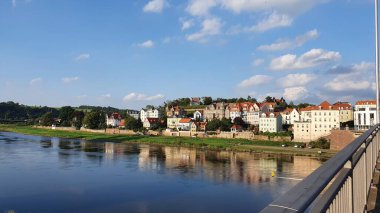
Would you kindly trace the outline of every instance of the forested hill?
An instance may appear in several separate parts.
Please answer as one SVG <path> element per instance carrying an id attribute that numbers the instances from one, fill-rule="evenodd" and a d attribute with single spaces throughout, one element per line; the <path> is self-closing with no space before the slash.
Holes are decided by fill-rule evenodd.
<path id="1" fill-rule="evenodd" d="M 27 120 L 36 119 L 40 117 L 44 114 L 48 112 L 50 112 L 56 117 L 59 113 L 58 109 L 45 106 L 41 107 L 42 106 L 28 106 L 17 103 L 11 102 L 0 102 L 0 120 Z"/>

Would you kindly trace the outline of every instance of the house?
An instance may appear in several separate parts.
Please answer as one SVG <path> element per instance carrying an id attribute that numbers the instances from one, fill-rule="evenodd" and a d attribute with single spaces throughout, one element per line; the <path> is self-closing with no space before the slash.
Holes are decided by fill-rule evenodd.
<path id="1" fill-rule="evenodd" d="M 120 129 L 124 129 L 125 127 L 125 119 L 123 119 L 119 122 L 118 126 Z"/>
<path id="2" fill-rule="evenodd" d="M 351 104 L 347 102 L 338 102 L 333 104 L 334 108 L 339 110 L 340 122 L 343 123 L 347 122 L 355 120 L 354 119 L 353 112 L 353 108 Z"/>
<path id="3" fill-rule="evenodd" d="M 203 110 L 198 110 L 194 112 L 193 116 L 193 120 L 196 121 L 204 121 L 203 112 Z"/>
<path id="4" fill-rule="evenodd" d="M 361 101 L 357 101 L 355 105 L 354 120 L 354 125 L 356 130 L 366 130 L 368 129 L 375 124 L 378 123 L 377 118 L 378 120 L 378 116 L 376 110 L 376 100 L 363 100 Z"/>
<path id="5" fill-rule="evenodd" d="M 297 109 L 287 108 L 284 111 L 280 112 L 280 113 L 282 117 L 282 124 L 287 125 L 293 125 L 295 122 L 300 120 L 300 115 Z"/>
<path id="6" fill-rule="evenodd" d="M 274 102 L 262 102 L 260 105 L 260 111 L 265 113 L 269 112 L 273 112 L 275 111 L 276 103 Z"/>
<path id="7" fill-rule="evenodd" d="M 207 106 L 206 107 L 204 110 L 204 118 L 209 121 L 209 120 L 226 118 L 230 118 L 230 112 L 229 114 L 228 104 L 227 104 L 223 102 L 217 102 L 219 103 L 214 103 Z"/>
<path id="8" fill-rule="evenodd" d="M 335 129 L 340 129 L 340 121 L 339 108 L 330 104 L 329 102 L 325 101 L 320 104 L 321 105 L 315 106 L 309 106 L 300 110 L 301 113 L 300 120 L 295 122 L 293 126 L 294 140 L 301 142 L 307 142 L 318 139 L 318 138 L 326 136 L 330 134 L 330 130 Z"/>
<path id="9" fill-rule="evenodd" d="M 140 115 L 140 111 L 134 110 L 126 110 L 126 114 L 132 117 L 137 120 L 139 119 Z"/>
<path id="10" fill-rule="evenodd" d="M 106 116 L 106 124 L 107 126 L 118 127 L 121 120 L 121 115 L 119 113 L 115 112 L 114 113 L 108 114 Z"/>
<path id="11" fill-rule="evenodd" d="M 195 121 L 194 123 L 196 126 L 196 131 L 205 131 L 206 129 L 207 122 L 199 122 Z"/>
<path id="12" fill-rule="evenodd" d="M 190 106 L 196 106 L 201 105 L 201 98 L 199 97 L 193 97 L 191 98 L 190 99 Z"/>
<path id="13" fill-rule="evenodd" d="M 157 109 L 151 108 L 153 109 L 142 109 L 140 112 L 140 117 L 141 121 L 145 122 L 146 118 L 160 118 L 161 116 L 161 115 L 158 109 Z"/>
<path id="14" fill-rule="evenodd" d="M 256 103 L 252 103 L 254 104 L 250 105 L 248 110 L 246 114 L 246 123 L 252 125 L 259 125 L 260 115 L 260 108 L 258 104 Z"/>
<path id="15" fill-rule="evenodd" d="M 190 131 L 191 127 L 191 125 L 193 122 L 191 118 L 181 118 L 181 119 L 177 125 L 177 129 L 184 131 Z"/>
<path id="16" fill-rule="evenodd" d="M 175 106 L 169 107 L 167 105 L 166 109 L 166 113 L 167 117 L 180 117 L 185 115 L 185 112 L 183 108 L 179 106 Z"/>
<path id="17" fill-rule="evenodd" d="M 242 127 L 239 125 L 232 125 L 231 130 L 231 132 L 241 132 L 242 131 Z"/>
<path id="18" fill-rule="evenodd" d="M 143 127 L 147 129 L 149 129 L 153 127 L 155 125 L 159 125 L 160 123 L 160 119 L 158 118 L 146 118 L 143 123 Z"/>
<path id="19" fill-rule="evenodd" d="M 190 127 L 190 131 L 194 133 L 198 131 L 198 126 L 196 122 L 192 122 Z"/>
<path id="20" fill-rule="evenodd" d="M 173 129 L 177 128 L 177 127 L 179 123 L 179 121 L 183 118 L 177 117 L 168 117 L 167 120 L 167 128 Z"/>
<path id="21" fill-rule="evenodd" d="M 262 112 L 260 118 L 259 132 L 278 132 L 282 131 L 282 117 L 280 113 L 276 112 Z"/>

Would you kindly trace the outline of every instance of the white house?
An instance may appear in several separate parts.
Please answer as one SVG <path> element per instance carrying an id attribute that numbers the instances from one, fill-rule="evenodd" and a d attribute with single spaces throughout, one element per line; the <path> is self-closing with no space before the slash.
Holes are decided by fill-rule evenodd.
<path id="1" fill-rule="evenodd" d="M 136 119 L 136 120 L 139 119 L 140 115 L 140 112 L 136 110 L 127 110 L 126 113 L 127 114 L 132 117 Z"/>
<path id="2" fill-rule="evenodd" d="M 376 102 L 376 100 L 362 100 L 364 101 L 360 101 L 356 102 L 354 116 L 354 123 L 355 129 L 360 130 L 366 130 L 370 128 L 372 126 L 377 123 Z"/>
<path id="3" fill-rule="evenodd" d="M 159 111 L 157 110 L 159 109 L 142 109 L 140 112 L 140 117 L 141 121 L 145 121 L 146 118 L 160 118 L 161 116 Z"/>
<path id="4" fill-rule="evenodd" d="M 113 112 L 115 113 L 107 114 L 106 117 L 106 124 L 107 126 L 118 127 L 120 122 L 121 122 L 122 118 L 121 120 L 121 115 L 119 113 Z"/>
<path id="5" fill-rule="evenodd" d="M 246 119 L 246 123 L 252 125 L 259 125 L 260 119 L 260 107 L 255 103 L 249 107 L 249 108 L 246 114 L 247 114 Z"/>
<path id="6" fill-rule="evenodd" d="M 160 121 L 159 118 L 146 118 L 143 123 L 143 127 L 147 129 L 149 129 L 155 124 L 157 124 L 158 125 Z"/>
<path id="7" fill-rule="evenodd" d="M 191 118 L 182 118 L 177 125 L 177 129 L 184 131 L 189 131 L 191 130 L 191 126 L 193 122 Z"/>
<path id="8" fill-rule="evenodd" d="M 299 112 L 295 109 L 290 108 L 286 108 L 284 111 L 280 112 L 280 113 L 282 117 L 282 123 L 288 125 L 293 125 L 295 122 L 300 120 L 300 116 Z"/>
<path id="9" fill-rule="evenodd" d="M 196 111 L 195 111 L 193 115 L 193 119 L 196 121 L 204 121 L 203 112 L 203 111 L 198 110 Z"/>
<path id="10" fill-rule="evenodd" d="M 275 112 L 270 112 L 266 113 L 261 113 L 260 120 L 259 131 L 262 132 L 278 132 L 282 131 L 282 117 L 279 113 Z"/>

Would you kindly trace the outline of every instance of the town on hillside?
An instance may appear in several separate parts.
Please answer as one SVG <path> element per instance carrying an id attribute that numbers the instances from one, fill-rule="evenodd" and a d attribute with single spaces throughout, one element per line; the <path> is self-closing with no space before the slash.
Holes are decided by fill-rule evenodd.
<path id="1" fill-rule="evenodd" d="M 225 99 L 219 98 L 214 100 L 210 97 L 202 97 L 182 98 L 167 102 L 162 106 L 156 107 L 149 105 L 139 111 L 135 110 L 121 110 L 114 108 L 83 106 L 76 108 L 67 106 L 59 109 L 47 108 L 34 108 L 30 109 L 26 106 L 15 104 L 11 105 L 4 103 L 0 103 L 0 119 L 6 120 L 10 118 L 25 119 L 21 115 L 37 113 L 38 125 L 58 127 L 69 127 L 93 129 L 112 129 L 115 134 L 115 129 L 122 130 L 131 130 L 138 132 L 154 131 L 167 136 L 202 137 L 217 137 L 257 139 L 258 135 L 287 136 L 289 141 L 304 142 L 314 141 L 322 137 L 333 138 L 334 132 L 351 130 L 358 131 L 366 130 L 376 123 L 376 100 L 365 100 L 357 101 L 354 107 L 349 102 L 337 102 L 332 104 L 326 101 L 316 105 L 304 103 L 299 105 L 289 104 L 282 98 L 268 97 L 260 103 L 255 98 Z"/>

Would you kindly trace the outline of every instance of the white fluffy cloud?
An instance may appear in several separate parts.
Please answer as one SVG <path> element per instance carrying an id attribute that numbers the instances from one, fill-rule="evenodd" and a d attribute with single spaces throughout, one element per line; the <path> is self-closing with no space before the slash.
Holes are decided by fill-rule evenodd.
<path id="1" fill-rule="evenodd" d="M 304 74 L 298 73 L 300 74 L 289 74 L 286 76 L 277 80 L 277 84 L 280 86 L 285 88 L 290 87 L 304 86 L 309 84 L 311 82 L 316 79 L 316 75 L 312 74 L 308 74 L 302 73 Z"/>
<path id="2" fill-rule="evenodd" d="M 42 82 L 42 78 L 40 77 L 36 77 L 38 78 L 35 78 L 31 80 L 29 81 L 31 82 L 29 82 L 31 86 L 37 85 L 41 83 Z"/>
<path id="3" fill-rule="evenodd" d="M 304 87 L 289 87 L 291 88 L 286 88 L 284 89 L 284 93 L 283 95 L 286 100 L 293 101 L 297 101 L 305 99 L 309 96 L 309 94 L 308 90 Z"/>
<path id="4" fill-rule="evenodd" d="M 285 14 L 280 14 L 276 12 L 273 12 L 273 13 L 255 25 L 247 28 L 243 31 L 254 32 L 264 32 L 275 28 L 286 27 L 291 26 L 293 22 L 293 18 Z"/>
<path id="5" fill-rule="evenodd" d="M 295 55 L 289 54 L 281 56 L 272 60 L 270 65 L 270 69 L 273 70 L 286 70 L 303 69 L 310 68 L 337 61 L 341 59 L 341 56 L 339 52 L 329 51 L 328 51 L 321 49 L 313 49 L 309 51 L 298 57 Z"/>
<path id="6" fill-rule="evenodd" d="M 79 77 L 64 77 L 63 79 L 62 77 L 62 82 L 66 84 L 68 84 L 79 80 Z"/>
<path id="7" fill-rule="evenodd" d="M 154 42 L 152 40 L 148 40 L 139 44 L 138 45 L 139 47 L 144 48 L 150 48 L 154 47 Z"/>
<path id="8" fill-rule="evenodd" d="M 144 7 L 143 10 L 145 12 L 152 12 L 157 13 L 162 12 L 162 11 L 164 8 L 166 4 L 165 0 L 153 0 L 149 1 Z"/>
<path id="9" fill-rule="evenodd" d="M 218 35 L 220 32 L 222 25 L 219 19 L 215 18 L 211 18 L 209 19 L 205 19 L 202 23 L 202 29 L 198 32 L 191 34 L 187 36 L 187 40 L 191 41 L 206 42 L 209 36 Z"/>
<path id="10" fill-rule="evenodd" d="M 90 58 L 90 54 L 88 53 L 83 53 L 79 55 L 74 59 L 77 61 L 81 61 L 88 60 Z"/>
<path id="11" fill-rule="evenodd" d="M 268 83 L 272 80 L 272 77 L 265 75 L 254 75 L 248 79 L 244 80 L 238 84 L 238 88 L 239 87 L 243 88 L 256 86 Z"/>
<path id="12" fill-rule="evenodd" d="M 262 45 L 257 48 L 258 50 L 263 51 L 278 51 L 295 48 L 303 46 L 305 43 L 311 40 L 313 40 L 319 37 L 319 34 L 317 30 L 316 29 L 309 31 L 302 35 L 298 36 L 294 39 L 293 40 L 287 39 L 282 39 L 277 41 L 277 42 L 267 45 Z"/>
<path id="13" fill-rule="evenodd" d="M 194 16 L 205 16 L 209 14 L 209 10 L 213 7 L 217 6 L 219 1 L 217 0 L 191 0 L 188 5 L 186 9 L 187 12 Z"/>
<path id="14" fill-rule="evenodd" d="M 135 93 L 131 93 L 127 95 L 123 98 L 124 103 L 125 102 L 138 101 L 150 101 L 162 99 L 164 98 L 164 95 L 160 94 L 155 95 L 151 96 L 145 95 L 146 94 Z"/>
<path id="15" fill-rule="evenodd" d="M 337 92 L 349 91 L 353 91 L 366 90 L 372 89 L 372 85 L 371 82 L 367 81 L 363 81 L 345 80 L 340 80 L 334 79 L 333 81 L 329 82 L 324 85 L 326 89 Z"/>

